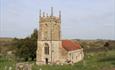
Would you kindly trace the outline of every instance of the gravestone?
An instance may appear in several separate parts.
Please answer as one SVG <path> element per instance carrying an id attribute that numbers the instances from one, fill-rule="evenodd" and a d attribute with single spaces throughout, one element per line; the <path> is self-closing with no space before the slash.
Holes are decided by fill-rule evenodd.
<path id="1" fill-rule="evenodd" d="M 16 70 L 31 70 L 31 64 L 27 63 L 17 63 L 16 66 Z"/>

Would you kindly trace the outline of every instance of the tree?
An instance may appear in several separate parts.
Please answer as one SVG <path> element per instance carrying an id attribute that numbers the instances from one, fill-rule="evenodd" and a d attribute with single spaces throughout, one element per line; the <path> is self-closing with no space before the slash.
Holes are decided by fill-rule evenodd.
<path id="1" fill-rule="evenodd" d="M 105 42 L 104 47 L 106 51 L 109 50 L 111 50 L 110 44 L 107 42 Z"/>
<path id="2" fill-rule="evenodd" d="M 30 58 L 32 59 L 30 60 L 35 60 L 33 59 L 37 57 L 36 56 L 37 42 L 37 34 L 38 32 L 36 28 L 31 35 L 30 37 L 27 37 L 23 39 L 18 39 L 16 38 L 14 39 L 15 43 L 16 48 L 17 46 L 16 56 L 19 58 L 24 58 L 25 62 L 26 61 Z"/>

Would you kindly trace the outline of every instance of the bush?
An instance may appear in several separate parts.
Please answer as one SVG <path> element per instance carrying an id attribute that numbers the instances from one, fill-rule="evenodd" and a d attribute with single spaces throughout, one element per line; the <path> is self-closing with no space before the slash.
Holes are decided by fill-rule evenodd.
<path id="1" fill-rule="evenodd" d="M 37 44 L 37 29 L 35 29 L 33 33 L 32 33 L 30 37 L 27 37 L 23 39 L 19 39 L 15 38 L 14 41 L 15 41 L 15 45 L 17 48 L 16 53 L 15 53 L 18 60 L 21 61 L 19 60 L 23 61 L 21 60 L 26 61 L 28 61 L 30 57 L 32 61 L 36 58 L 36 54 Z"/>

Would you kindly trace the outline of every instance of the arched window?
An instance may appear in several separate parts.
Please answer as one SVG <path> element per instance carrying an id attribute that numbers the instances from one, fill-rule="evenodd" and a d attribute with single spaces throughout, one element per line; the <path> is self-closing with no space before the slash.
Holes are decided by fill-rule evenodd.
<path id="1" fill-rule="evenodd" d="M 48 43 L 45 43 L 44 52 L 47 56 L 49 53 L 49 47 Z"/>

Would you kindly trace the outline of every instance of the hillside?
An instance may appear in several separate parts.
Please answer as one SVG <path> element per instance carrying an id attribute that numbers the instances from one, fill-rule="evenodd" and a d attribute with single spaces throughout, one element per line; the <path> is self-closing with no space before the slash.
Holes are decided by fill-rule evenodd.
<path id="1" fill-rule="evenodd" d="M 13 38 L 2 38 L 1 36 L 0 41 L 0 46 L 11 46 L 13 41 Z"/>
<path id="2" fill-rule="evenodd" d="M 1 37 L 0 38 L 0 55 L 5 55 L 9 52 L 7 51 L 14 51 L 15 49 L 14 50 L 15 46 L 13 44 L 13 38 L 9 38 L 3 37 L 5 38 Z"/>
<path id="3" fill-rule="evenodd" d="M 78 43 L 80 43 L 81 47 L 85 48 L 83 49 L 89 52 L 90 51 L 99 51 L 100 49 L 100 51 L 104 49 L 104 46 L 106 42 L 110 44 L 109 45 L 111 49 L 115 49 L 115 40 L 103 40 L 99 39 L 95 40 L 82 40 L 78 39 L 74 39 L 72 40 Z M 14 41 L 12 40 L 15 38 L 7 38 L 3 37 L 5 38 L 0 38 L 0 53 L 1 51 L 5 52 L 6 52 L 10 49 L 14 48 L 14 43 L 13 45 Z M 3 50 L 4 50 L 5 51 L 3 51 Z"/>
<path id="4" fill-rule="evenodd" d="M 81 47 L 84 48 L 85 51 L 90 52 L 100 51 L 104 51 L 105 49 L 105 44 L 108 43 L 108 47 L 111 49 L 115 49 L 115 40 L 81 40 L 76 39 L 72 40 L 78 43 L 80 43 Z"/>
<path id="5" fill-rule="evenodd" d="M 88 47 L 86 48 L 95 47 L 103 47 L 106 42 L 107 42 L 111 45 L 109 46 L 115 47 L 115 40 L 100 40 L 102 39 L 98 40 L 99 39 L 95 40 L 82 40 L 74 39 L 74 41 L 78 42 L 83 46 Z"/>

